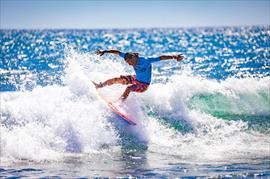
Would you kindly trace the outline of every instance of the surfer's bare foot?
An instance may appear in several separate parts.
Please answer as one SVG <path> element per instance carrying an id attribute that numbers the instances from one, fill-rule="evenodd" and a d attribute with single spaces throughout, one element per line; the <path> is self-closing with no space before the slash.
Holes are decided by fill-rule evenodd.
<path id="1" fill-rule="evenodd" d="M 128 95 L 128 94 L 125 93 L 121 95 L 120 99 L 123 101 L 127 99 Z"/>
<path id="2" fill-rule="evenodd" d="M 120 99 L 121 100 L 123 101 L 126 100 L 127 97 L 123 96 L 121 96 Z"/>
<path id="3" fill-rule="evenodd" d="M 101 83 L 99 83 L 91 82 L 95 85 L 96 89 L 104 87 L 105 86 Z"/>

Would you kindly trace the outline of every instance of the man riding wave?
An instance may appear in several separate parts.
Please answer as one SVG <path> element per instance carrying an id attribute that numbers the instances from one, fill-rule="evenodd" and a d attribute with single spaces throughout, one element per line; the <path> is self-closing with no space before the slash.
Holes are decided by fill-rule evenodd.
<path id="1" fill-rule="evenodd" d="M 157 57 L 152 58 L 148 58 L 140 57 L 138 53 L 131 53 L 133 52 L 124 53 L 117 50 L 108 50 L 102 51 L 98 50 L 97 49 L 96 54 L 101 56 L 105 54 L 105 53 L 109 53 L 117 55 L 123 58 L 124 58 L 125 62 L 132 66 L 133 67 L 135 71 L 135 75 L 131 75 L 123 76 L 118 77 L 107 80 L 104 82 L 97 83 L 93 82 L 96 88 L 100 88 L 114 84 L 119 84 L 128 85 L 124 93 L 122 94 L 121 99 L 124 99 L 123 100 L 127 98 L 130 92 L 145 92 L 148 88 L 151 82 L 152 70 L 152 64 L 153 62 L 157 62 L 163 60 L 174 59 L 178 61 L 178 62 L 184 59 L 184 57 L 182 54 L 174 55 L 164 55 Z"/>

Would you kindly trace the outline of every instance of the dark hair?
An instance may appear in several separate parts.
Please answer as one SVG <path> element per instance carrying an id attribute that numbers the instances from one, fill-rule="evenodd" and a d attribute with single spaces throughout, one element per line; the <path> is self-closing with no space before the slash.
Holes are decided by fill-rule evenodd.
<path id="1" fill-rule="evenodd" d="M 140 54 L 136 53 L 127 52 L 126 54 L 125 52 L 124 58 L 125 60 L 130 59 L 134 59 L 132 58 L 138 59 L 139 55 Z"/>

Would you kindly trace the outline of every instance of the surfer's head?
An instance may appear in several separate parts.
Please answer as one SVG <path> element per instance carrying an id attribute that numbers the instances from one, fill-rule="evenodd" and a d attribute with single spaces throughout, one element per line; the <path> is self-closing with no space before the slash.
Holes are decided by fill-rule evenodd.
<path id="1" fill-rule="evenodd" d="M 134 66 L 138 63 L 137 62 L 139 55 L 138 53 L 131 53 L 129 52 L 125 54 L 124 58 L 126 62 L 130 65 Z"/>

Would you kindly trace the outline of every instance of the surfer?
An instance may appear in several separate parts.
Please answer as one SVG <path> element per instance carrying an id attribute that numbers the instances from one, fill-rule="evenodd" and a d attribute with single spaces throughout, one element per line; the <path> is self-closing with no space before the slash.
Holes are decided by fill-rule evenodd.
<path id="1" fill-rule="evenodd" d="M 102 51 L 98 50 L 97 49 L 96 54 L 101 56 L 105 54 L 105 53 L 109 53 L 117 55 L 123 58 L 128 65 L 130 65 L 134 68 L 135 72 L 136 75 L 132 75 L 122 76 L 114 78 L 107 80 L 104 82 L 97 83 L 93 82 L 96 88 L 100 88 L 114 84 L 119 84 L 128 85 L 124 93 L 122 94 L 121 99 L 124 99 L 123 100 L 127 98 L 130 92 L 145 92 L 148 88 L 151 82 L 152 67 L 151 63 L 163 60 L 174 59 L 178 61 L 178 62 L 184 59 L 184 57 L 182 54 L 174 55 L 163 55 L 158 57 L 150 58 L 146 58 L 140 57 L 138 53 L 130 53 L 132 52 L 124 53 L 117 50 L 108 50 Z"/>

